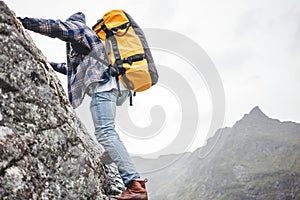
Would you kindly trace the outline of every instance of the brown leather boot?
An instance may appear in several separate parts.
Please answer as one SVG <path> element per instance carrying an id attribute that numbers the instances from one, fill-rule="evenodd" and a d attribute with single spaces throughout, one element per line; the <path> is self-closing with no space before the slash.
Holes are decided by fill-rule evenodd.
<path id="1" fill-rule="evenodd" d="M 127 187 L 127 189 L 118 196 L 114 196 L 115 199 L 120 200 L 148 200 L 148 197 L 145 184 L 147 181 L 147 179 L 143 180 L 134 180 L 129 183 Z"/>

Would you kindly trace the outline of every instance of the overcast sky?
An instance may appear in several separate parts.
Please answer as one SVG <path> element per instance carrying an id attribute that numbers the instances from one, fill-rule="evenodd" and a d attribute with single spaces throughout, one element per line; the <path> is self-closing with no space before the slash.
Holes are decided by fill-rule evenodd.
<path id="1" fill-rule="evenodd" d="M 47 1 L 29 0 L 25 1 L 15 0 L 5 1 L 18 16 L 58 19 L 65 19 L 75 12 L 80 11 L 86 13 L 87 23 L 90 27 L 106 12 L 112 9 L 122 9 L 128 12 L 138 23 L 143 28 L 164 28 L 183 34 L 193 40 L 204 49 L 215 65 L 222 80 L 226 97 L 226 109 L 224 126 L 231 126 L 254 107 L 259 106 L 266 115 L 284 121 L 291 121 L 300 122 L 300 87 L 300 0 L 255 0 L 251 1 L 241 0 L 230 0 L 224 1 L 218 0 L 187 0 L 183 1 L 177 0 L 153 0 L 149 1 L 133 0 L 119 1 L 115 0 L 105 1 L 59 1 L 55 0 Z M 65 44 L 57 39 L 52 39 L 31 32 L 34 41 L 50 61 L 65 62 Z M 192 150 L 200 146 L 203 142 L 203 133 L 192 145 Z M 175 112 L 171 116 L 181 112 L 179 108 L 166 110 L 166 112 Z M 160 62 L 163 56 L 157 54 L 156 62 Z M 67 80 L 59 76 L 65 86 Z M 88 105 L 84 110 L 89 115 Z M 179 120 L 175 116 L 173 120 Z M 211 108 L 203 111 L 208 112 Z M 135 153 L 133 148 L 131 152 Z"/>

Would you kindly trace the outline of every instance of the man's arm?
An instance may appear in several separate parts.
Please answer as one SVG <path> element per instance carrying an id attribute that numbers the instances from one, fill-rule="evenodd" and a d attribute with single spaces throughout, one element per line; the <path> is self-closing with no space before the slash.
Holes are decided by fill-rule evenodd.
<path id="1" fill-rule="evenodd" d="M 70 22 L 69 21 L 63 22 L 60 20 L 46 19 L 30 18 L 27 17 L 23 18 L 18 18 L 26 29 L 54 38 L 58 38 L 66 42 L 69 42 L 74 44 L 78 44 L 82 45 L 81 41 L 84 36 L 84 28 L 86 28 L 82 26 L 78 23 Z"/>
<path id="2" fill-rule="evenodd" d="M 55 71 L 59 72 L 65 75 L 67 75 L 67 67 L 66 63 L 59 63 L 49 62 L 52 67 Z"/>

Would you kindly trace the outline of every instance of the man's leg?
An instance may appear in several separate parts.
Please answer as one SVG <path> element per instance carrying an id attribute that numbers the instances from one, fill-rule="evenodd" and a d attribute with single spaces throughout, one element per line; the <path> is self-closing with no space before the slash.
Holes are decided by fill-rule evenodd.
<path id="1" fill-rule="evenodd" d="M 101 92 L 93 94 L 91 105 L 90 108 L 92 115 L 94 123 L 95 129 L 95 134 L 98 141 L 101 144 L 118 167 L 119 173 L 122 178 L 125 185 L 127 185 L 133 180 L 139 179 L 140 177 L 132 161 L 128 152 L 123 143 L 120 139 L 118 134 L 115 130 L 116 101 L 118 92 L 117 90 L 113 90 L 109 91 Z"/>

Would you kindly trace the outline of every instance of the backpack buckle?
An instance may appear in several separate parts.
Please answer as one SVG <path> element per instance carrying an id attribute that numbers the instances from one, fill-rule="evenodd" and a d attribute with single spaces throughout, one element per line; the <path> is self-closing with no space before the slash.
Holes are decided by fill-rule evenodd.
<path id="1" fill-rule="evenodd" d="M 110 64 L 109 69 L 109 73 L 112 77 L 116 77 L 120 74 L 119 73 L 118 67 L 114 66 L 111 66 Z"/>
<path id="2" fill-rule="evenodd" d="M 133 61 L 131 57 L 127 57 L 129 58 L 124 58 L 123 61 L 123 63 L 129 63 L 127 64 L 132 65 Z"/>
<path id="3" fill-rule="evenodd" d="M 123 60 L 119 59 L 118 58 L 115 62 L 116 65 L 118 66 L 122 66 L 124 62 Z"/>

